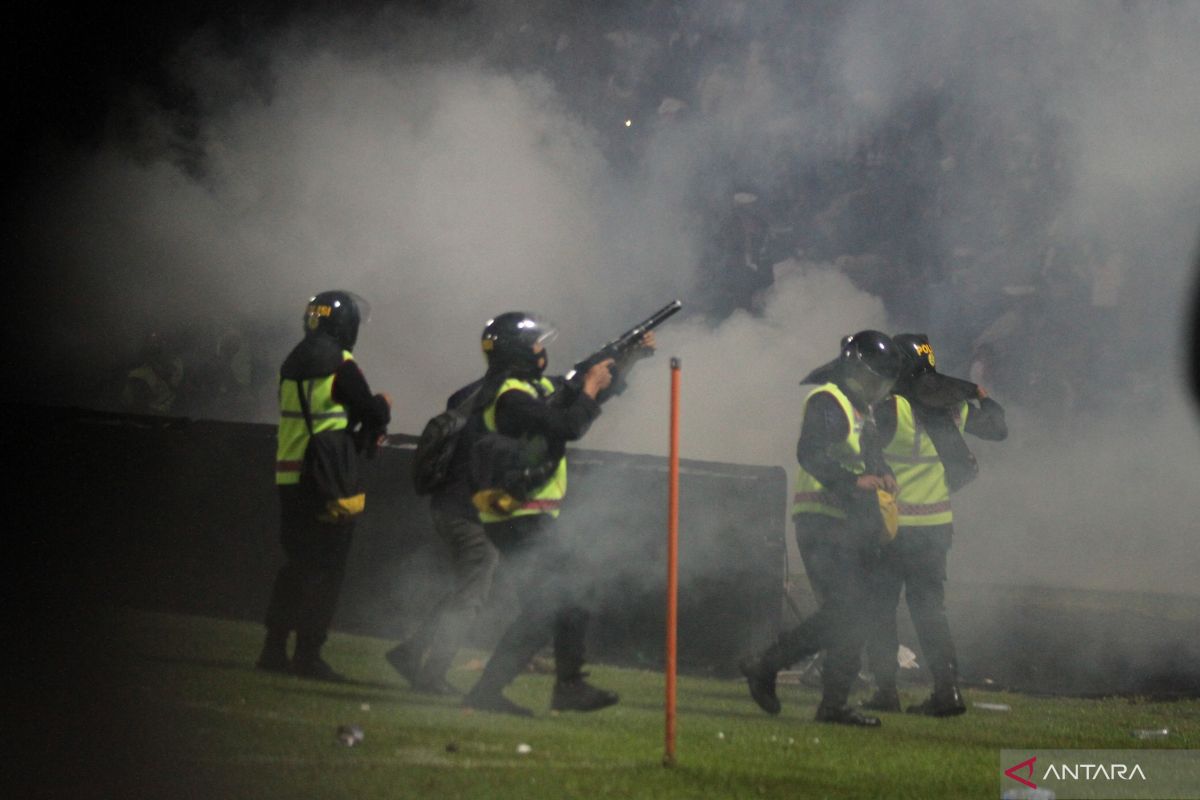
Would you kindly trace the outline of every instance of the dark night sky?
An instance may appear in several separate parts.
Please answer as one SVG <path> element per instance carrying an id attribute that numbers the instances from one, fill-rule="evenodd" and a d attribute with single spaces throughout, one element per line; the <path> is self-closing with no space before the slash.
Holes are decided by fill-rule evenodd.
<path id="1" fill-rule="evenodd" d="M 146 87 L 168 102 L 185 103 L 186 97 L 171 97 L 165 61 L 182 40 L 205 25 L 213 26 L 228 42 L 279 21 L 301 4 L 262 0 L 253 3 L 195 2 L 148 4 L 95 4 L 71 8 L 56 4 L 43 4 L 20 11 L 5 51 L 9 106 L 18 112 L 4 115 L 9 155 L 17 154 L 28 178 L 35 167 L 28 159 L 40 152 L 48 142 L 63 141 L 83 145 L 95 143 L 101 135 L 112 99 L 133 84 Z"/>

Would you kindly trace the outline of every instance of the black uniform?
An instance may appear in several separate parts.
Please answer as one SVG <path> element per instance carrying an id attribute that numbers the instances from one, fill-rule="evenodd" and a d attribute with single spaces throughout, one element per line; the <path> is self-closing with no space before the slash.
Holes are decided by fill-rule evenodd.
<path id="1" fill-rule="evenodd" d="M 435 693 L 448 693 L 455 690 L 445 682 L 445 676 L 471 625 L 489 595 L 499 555 L 485 532 L 477 510 L 471 501 L 472 491 L 469 472 L 470 443 L 483 429 L 481 407 L 487 403 L 476 402 L 448 467 L 446 481 L 433 492 L 430 505 L 434 531 L 450 551 L 454 576 L 452 589 L 422 622 L 412 637 L 388 652 L 387 659 L 417 690 Z M 455 408 L 482 388 L 483 378 L 456 391 L 447 401 L 447 409 Z"/>
<path id="2" fill-rule="evenodd" d="M 953 525 L 901 526 L 894 541 L 882 549 L 879 563 L 872 574 L 871 592 L 874 609 L 867 639 L 868 666 L 875 676 L 878 693 L 866 706 L 880 710 L 898 710 L 899 702 L 896 692 L 898 640 L 896 610 L 903 589 L 925 663 L 934 681 L 934 697 L 942 699 L 944 713 L 960 713 L 966 707 L 957 699 L 957 666 L 956 651 L 945 611 L 944 594 L 948 551 L 951 545 Z M 1007 437 L 1003 408 L 991 398 L 983 398 L 978 407 L 969 404 L 964 431 L 981 439 L 997 441 Z M 897 424 L 896 401 L 891 399 L 876 408 L 876 418 L 881 441 L 890 441 L 895 434 Z M 920 405 L 915 398 L 906 396 L 912 406 L 917 423 L 923 428 L 939 423 L 937 416 L 948 418 L 948 411 L 931 409 Z M 947 426 L 957 436 L 957 429 L 951 426 Z"/>
<path id="3" fill-rule="evenodd" d="M 860 717 L 846 707 L 848 696 L 858 669 L 865 632 L 869 574 L 878 550 L 880 521 L 876 494 L 856 488 L 858 475 L 846 469 L 831 453 L 833 447 L 847 439 L 850 423 L 838 401 L 829 393 L 816 393 L 807 403 L 796 453 L 800 465 L 836 496 L 848 511 L 846 520 L 819 513 L 798 513 L 794 518 L 798 547 L 820 608 L 796 627 L 781 634 L 776 642 L 760 655 L 741 664 L 755 699 L 768 713 L 778 713 L 779 705 L 774 693 L 775 673 L 822 650 L 827 652 L 822 671 L 823 694 L 817 720 L 877 725 L 879 721 Z M 864 420 L 860 440 L 866 473 L 881 476 L 890 473 L 882 458 L 879 438 L 868 411 Z"/>
<path id="4" fill-rule="evenodd" d="M 287 559 L 275 579 L 266 614 L 267 637 L 258 666 L 277 671 L 287 668 L 286 641 L 292 630 L 297 634 L 292 670 L 313 677 L 337 677 L 320 658 L 320 650 L 327 637 L 341 587 L 353 533 L 354 521 L 331 523 L 318 519 L 324 503 L 300 484 L 278 486 L 281 508 L 281 542 Z M 286 358 L 280 370 L 281 380 L 310 380 L 334 374 L 332 399 L 346 408 L 349 428 L 363 431 L 362 441 L 372 440 L 385 430 L 390 418 L 389 402 L 381 395 L 373 395 L 362 372 L 353 360 L 343 360 L 342 346 L 326 335 L 318 333 L 306 336 Z"/>
<path id="5" fill-rule="evenodd" d="M 485 524 L 486 534 L 501 554 L 501 565 L 516 591 L 520 604 L 520 613 L 502 635 L 478 683 L 464 701 L 472 707 L 528 714 L 527 710 L 508 703 L 499 693 L 515 678 L 546 643 L 553 640 L 557 679 L 554 707 L 587 710 L 616 702 L 616 696 L 583 684 L 581 671 L 585 656 L 585 637 L 589 615 L 584 606 L 587 578 L 580 558 L 556 529 L 556 518 L 544 512 Z M 601 412 L 598 402 L 555 378 L 556 392 L 546 397 L 535 397 L 519 390 L 506 391 L 495 402 L 495 422 L 498 433 L 513 437 L 544 436 L 551 460 L 565 455 L 566 443 L 581 438 Z M 581 703 L 559 702 L 568 695 Z M 529 383 L 537 386 L 537 378 L 528 378 Z"/>

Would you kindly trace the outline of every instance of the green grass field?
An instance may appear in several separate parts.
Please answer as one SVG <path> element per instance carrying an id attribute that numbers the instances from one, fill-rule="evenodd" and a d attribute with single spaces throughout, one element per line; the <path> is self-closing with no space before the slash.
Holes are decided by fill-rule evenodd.
<path id="1" fill-rule="evenodd" d="M 973 709 L 960 719 L 936 720 L 889 713 L 878 731 L 813 723 L 817 693 L 801 685 L 782 685 L 783 715 L 766 717 L 750 701 L 742 681 L 681 678 L 676 766 L 663 767 L 663 678 L 659 673 L 595 666 L 592 680 L 622 693 L 621 705 L 590 715 L 549 713 L 550 676 L 525 674 L 508 691 L 513 699 L 538 711 L 533 720 L 465 712 L 454 698 L 431 698 L 410 692 L 382 658 L 390 642 L 335 633 L 325 651 L 329 661 L 356 681 L 351 684 L 326 684 L 256 672 L 251 666 L 260 645 L 260 626 L 203 618 L 124 611 L 106 615 L 103 663 L 93 683 L 74 689 L 49 710 L 46 746 L 37 745 L 48 767 L 32 779 L 44 796 L 251 798 L 353 797 L 593 798 L 856 797 L 919 798 L 999 797 L 999 751 L 1003 748 L 1200 748 L 1200 701 L 1158 702 L 1034 698 L 968 690 L 967 701 L 1009 704 L 1009 713 Z M 335 731 L 342 724 L 359 724 L 366 736 L 352 748 L 338 742 Z M 1146 742 L 1131 737 L 1132 729 L 1169 727 L 1169 738 Z M 478 674 L 460 666 L 449 677 L 466 689 Z"/>

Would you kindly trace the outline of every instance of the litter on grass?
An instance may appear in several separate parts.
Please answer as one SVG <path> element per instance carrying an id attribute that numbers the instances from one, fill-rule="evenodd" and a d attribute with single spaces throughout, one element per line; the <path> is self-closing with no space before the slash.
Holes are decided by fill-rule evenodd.
<path id="1" fill-rule="evenodd" d="M 364 733 L 361 727 L 357 725 L 342 725 L 337 728 L 336 733 L 338 741 L 343 745 L 352 747 L 361 743 L 364 739 Z"/>
<path id="2" fill-rule="evenodd" d="M 1132 731 L 1132 736 L 1137 739 L 1145 740 L 1149 739 L 1166 738 L 1170 733 L 1169 728 L 1165 728 L 1144 729 L 1140 729 Z"/>

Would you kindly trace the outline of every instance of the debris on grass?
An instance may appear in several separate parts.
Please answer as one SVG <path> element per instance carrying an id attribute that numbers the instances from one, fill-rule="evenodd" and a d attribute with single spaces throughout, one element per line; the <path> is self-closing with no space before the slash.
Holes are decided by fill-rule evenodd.
<path id="1" fill-rule="evenodd" d="M 445 746 L 445 751 L 448 753 L 457 753 L 459 750 L 459 745 L 454 741 L 449 741 Z"/>
<path id="2" fill-rule="evenodd" d="M 364 739 L 364 733 L 361 727 L 357 725 L 342 725 L 337 728 L 336 735 L 339 742 L 346 746 L 355 746 L 361 743 Z"/>
<path id="3" fill-rule="evenodd" d="M 1143 729 L 1139 729 L 1132 731 L 1132 736 L 1137 739 L 1145 740 L 1163 738 L 1168 737 L 1170 732 L 1169 728 L 1163 727 L 1164 728 Z"/>
<path id="4" fill-rule="evenodd" d="M 532 752 L 532 746 L 526 743 L 519 743 L 516 748 L 516 752 L 521 755 L 526 755 Z"/>
<path id="5" fill-rule="evenodd" d="M 973 702 L 972 706 L 979 709 L 984 710 L 1002 712 L 1006 712 L 1011 711 L 1011 707 L 1007 704 L 980 702 Z"/>
<path id="6" fill-rule="evenodd" d="M 370 704 L 368 703 L 362 703 L 360 707 L 362 711 L 367 712 L 371 711 L 370 710 Z"/>

